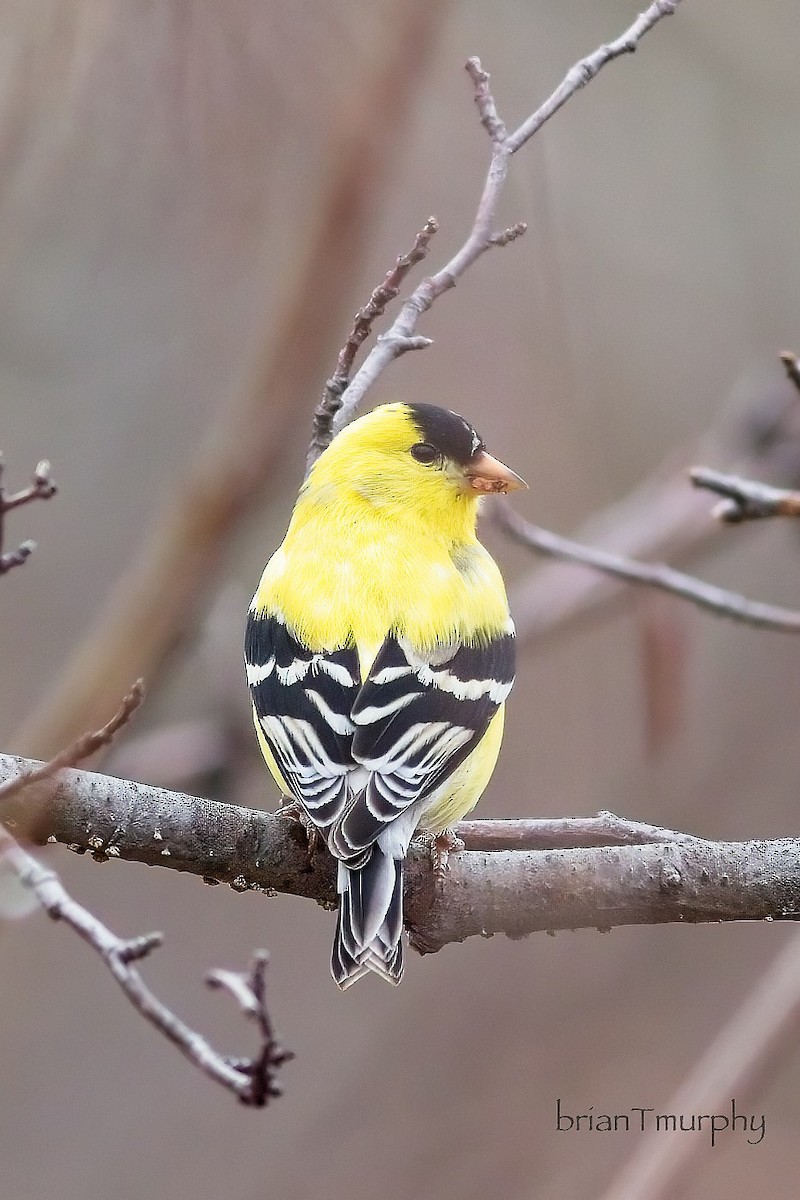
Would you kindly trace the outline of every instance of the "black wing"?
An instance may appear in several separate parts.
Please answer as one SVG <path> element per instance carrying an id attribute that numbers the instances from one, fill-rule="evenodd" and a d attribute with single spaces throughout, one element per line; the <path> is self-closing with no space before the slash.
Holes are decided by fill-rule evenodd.
<path id="1" fill-rule="evenodd" d="M 425 799 L 456 770 L 483 737 L 493 716 L 506 698 L 514 681 L 515 639 L 510 621 L 509 630 L 478 646 L 456 643 L 429 656 L 420 655 L 402 638 L 390 636 L 383 645 L 350 711 L 355 728 L 351 746 L 352 758 L 367 771 L 365 785 L 353 799 L 331 833 L 331 848 L 346 861 L 368 848 L 393 821 Z M 403 829 L 398 838 L 407 841 L 414 829 Z M 416 808 L 410 815 L 417 824 L 420 814 Z"/>
<path id="2" fill-rule="evenodd" d="M 351 712 L 361 684 L 356 648 L 341 648 L 329 653 L 313 652 L 298 643 L 278 616 L 250 611 L 245 638 L 245 664 L 256 717 L 291 795 L 302 803 L 310 819 L 324 831 L 343 814 L 349 796 L 347 778 L 355 766 L 352 753 L 354 727 Z"/>

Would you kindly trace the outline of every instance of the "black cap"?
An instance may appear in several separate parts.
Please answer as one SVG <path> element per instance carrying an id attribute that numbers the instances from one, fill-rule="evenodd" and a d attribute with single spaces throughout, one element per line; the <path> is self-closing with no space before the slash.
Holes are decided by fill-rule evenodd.
<path id="1" fill-rule="evenodd" d="M 468 464 L 476 454 L 485 449 L 485 444 L 471 425 L 462 417 L 450 411 L 434 405 L 420 403 L 408 405 L 413 420 L 420 433 L 421 440 L 433 446 L 445 457 L 462 465 Z"/>

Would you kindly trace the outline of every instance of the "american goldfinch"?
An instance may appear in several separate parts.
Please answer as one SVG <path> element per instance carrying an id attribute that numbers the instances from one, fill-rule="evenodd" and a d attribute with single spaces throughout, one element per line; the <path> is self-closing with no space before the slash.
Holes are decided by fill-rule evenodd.
<path id="1" fill-rule="evenodd" d="M 319 458 L 302 487 L 284 541 L 267 564 L 249 611 L 244 652 L 256 731 L 265 760 L 281 790 L 322 837 L 338 862 L 339 911 L 331 962 L 333 978 L 343 990 L 371 970 L 394 984 L 403 975 L 402 921 L 403 860 L 416 829 L 439 835 L 473 808 L 491 778 L 501 743 L 505 701 L 514 680 L 515 640 L 503 581 L 494 560 L 476 538 L 475 525 L 481 495 L 526 486 L 514 472 L 486 453 L 482 439 L 464 418 L 430 404 L 382 405 L 343 429 Z"/>

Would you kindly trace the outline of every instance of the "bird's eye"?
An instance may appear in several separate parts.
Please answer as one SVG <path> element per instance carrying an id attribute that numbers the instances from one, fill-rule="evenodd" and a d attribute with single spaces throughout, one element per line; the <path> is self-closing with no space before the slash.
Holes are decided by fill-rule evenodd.
<path id="1" fill-rule="evenodd" d="M 412 456 L 417 461 L 425 465 L 431 465 L 439 460 L 441 456 L 439 452 L 435 447 L 428 443 L 422 442 L 412 446 L 410 452 Z"/>

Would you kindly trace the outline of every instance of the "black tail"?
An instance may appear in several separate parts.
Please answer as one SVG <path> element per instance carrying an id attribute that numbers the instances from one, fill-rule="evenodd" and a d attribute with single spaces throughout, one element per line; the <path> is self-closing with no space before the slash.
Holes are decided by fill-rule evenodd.
<path id="1" fill-rule="evenodd" d="M 396 986 L 400 982 L 403 972 L 402 917 L 403 862 L 387 855 L 376 842 L 363 866 L 351 867 L 340 861 L 338 871 L 339 911 L 331 959 L 331 969 L 335 982 L 344 990 L 371 970 Z"/>

